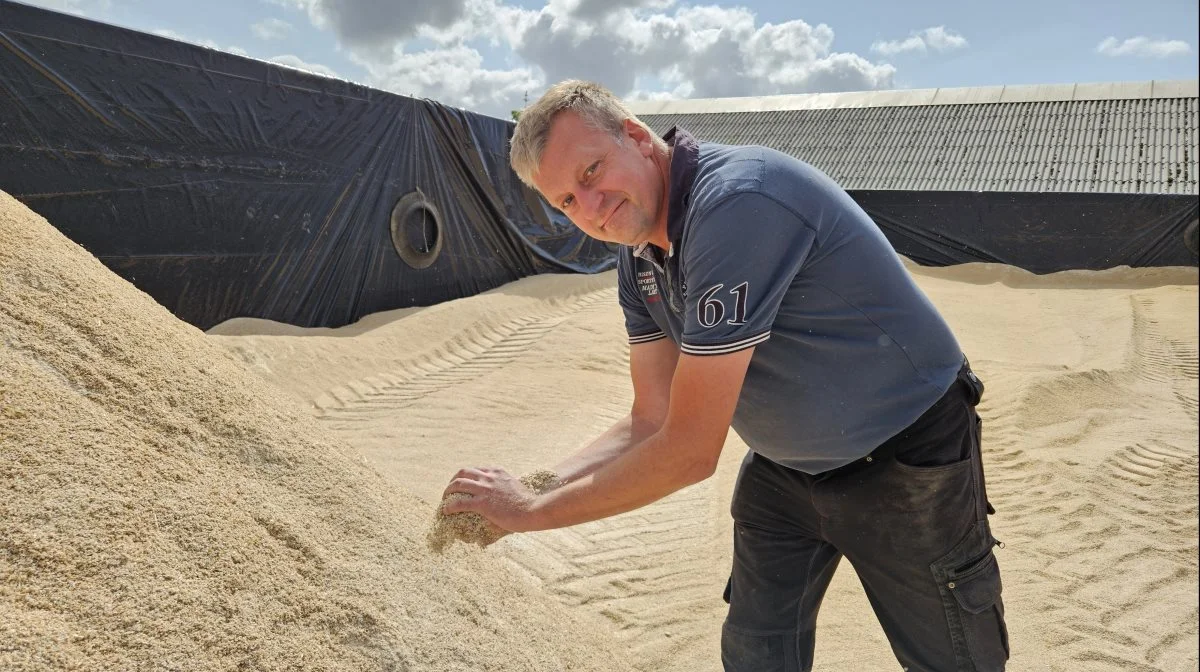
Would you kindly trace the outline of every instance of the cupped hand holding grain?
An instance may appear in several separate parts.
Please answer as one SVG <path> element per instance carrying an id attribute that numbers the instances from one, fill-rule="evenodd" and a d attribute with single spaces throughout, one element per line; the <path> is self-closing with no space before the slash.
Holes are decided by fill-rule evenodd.
<path id="1" fill-rule="evenodd" d="M 443 499 L 438 508 L 433 529 L 428 536 L 429 546 L 440 553 L 452 541 L 457 540 L 485 547 L 497 541 L 513 531 L 523 531 L 519 523 L 521 512 L 527 511 L 536 496 L 557 487 L 560 483 L 556 473 L 545 470 L 536 471 L 517 479 L 501 468 L 461 469 L 443 493 Z"/>

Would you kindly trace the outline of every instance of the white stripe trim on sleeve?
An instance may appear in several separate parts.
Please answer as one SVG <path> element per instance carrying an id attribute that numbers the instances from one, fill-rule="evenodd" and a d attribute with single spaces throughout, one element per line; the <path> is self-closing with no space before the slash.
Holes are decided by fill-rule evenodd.
<path id="1" fill-rule="evenodd" d="M 661 331 L 641 335 L 631 336 L 630 335 L 628 341 L 630 345 L 650 342 L 666 337 L 665 332 Z"/>
<path id="2" fill-rule="evenodd" d="M 771 332 L 766 330 L 766 332 L 730 343 L 714 345 L 693 345 L 685 343 L 681 345 L 681 351 L 688 354 L 697 355 L 709 355 L 726 354 L 738 351 L 758 344 L 764 342 L 770 338 Z"/>

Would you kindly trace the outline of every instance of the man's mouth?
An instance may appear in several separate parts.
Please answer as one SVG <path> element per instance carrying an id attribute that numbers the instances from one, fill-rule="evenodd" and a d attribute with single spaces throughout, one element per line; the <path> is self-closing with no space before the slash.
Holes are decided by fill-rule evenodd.
<path id="1" fill-rule="evenodd" d="M 599 228 L 602 231 L 606 230 L 609 223 L 615 215 L 618 210 L 624 205 L 626 201 L 622 200 L 609 214 Z"/>

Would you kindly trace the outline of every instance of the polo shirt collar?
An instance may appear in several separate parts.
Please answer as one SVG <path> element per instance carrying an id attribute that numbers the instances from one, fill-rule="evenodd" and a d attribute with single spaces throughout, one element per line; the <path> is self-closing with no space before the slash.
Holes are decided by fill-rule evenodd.
<path id="1" fill-rule="evenodd" d="M 682 237 L 685 215 L 698 165 L 699 149 L 696 139 L 689 132 L 675 125 L 663 136 L 663 140 L 674 149 L 669 174 L 668 238 L 671 248 L 667 252 L 668 256 L 672 255 L 676 244 Z M 639 257 L 646 257 L 650 243 L 639 244 L 634 250 L 634 254 Z"/>

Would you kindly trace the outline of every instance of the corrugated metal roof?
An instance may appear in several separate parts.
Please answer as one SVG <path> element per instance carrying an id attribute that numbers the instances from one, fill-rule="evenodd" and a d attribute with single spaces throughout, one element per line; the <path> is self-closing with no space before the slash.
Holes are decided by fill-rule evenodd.
<path id="1" fill-rule="evenodd" d="M 1197 155 L 1197 96 L 1186 97 L 939 104 L 712 113 L 644 114 L 638 116 L 660 133 L 678 124 L 703 140 L 729 144 L 764 144 L 820 167 L 846 189 L 1197 194 L 1199 165 Z"/>

